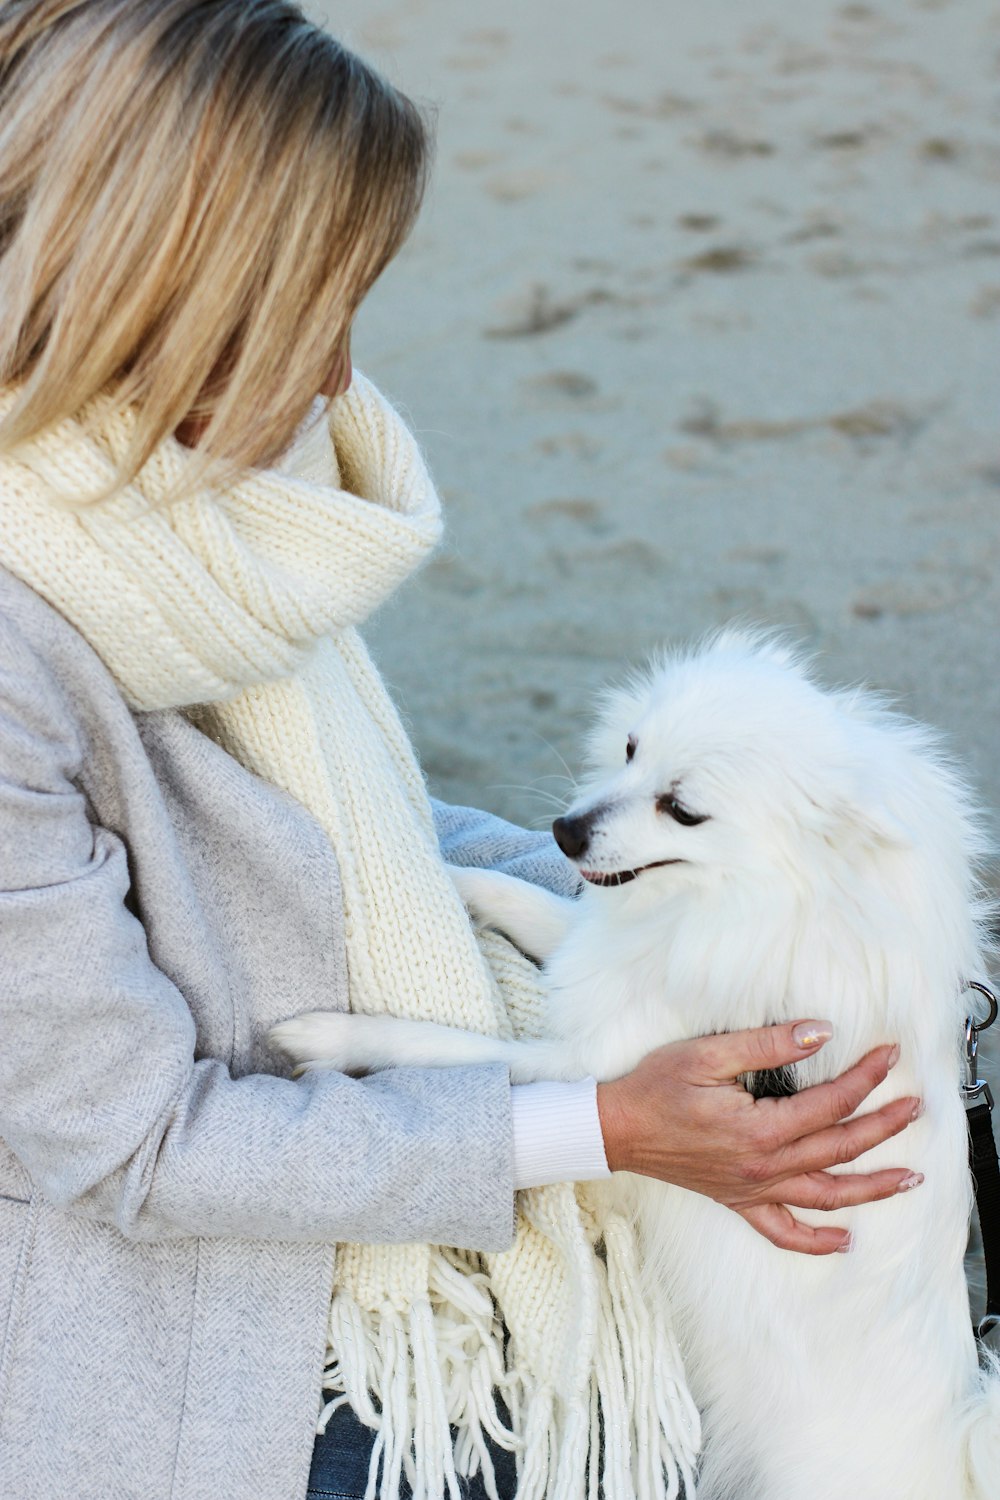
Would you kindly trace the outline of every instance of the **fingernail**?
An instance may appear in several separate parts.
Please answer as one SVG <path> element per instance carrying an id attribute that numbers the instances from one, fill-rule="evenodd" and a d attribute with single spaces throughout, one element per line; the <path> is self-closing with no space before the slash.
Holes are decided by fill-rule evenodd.
<path id="1" fill-rule="evenodd" d="M 890 1069 L 895 1066 L 899 1059 L 900 1055 L 900 1048 L 898 1043 L 891 1048 L 888 1057 L 888 1066 Z"/>
<path id="2" fill-rule="evenodd" d="M 897 1188 L 896 1192 L 903 1192 L 908 1191 L 920 1185 L 924 1180 L 924 1174 L 920 1173 L 912 1173 L 902 1179 Z"/>
<path id="3" fill-rule="evenodd" d="M 847 1253 L 851 1251 L 853 1247 L 853 1236 L 849 1235 L 845 1241 L 838 1247 L 837 1253 Z"/>
<path id="4" fill-rule="evenodd" d="M 914 1121 L 921 1117 L 924 1112 L 924 1102 L 921 1100 L 917 1100 L 912 1109 L 910 1119 Z"/>
<path id="5" fill-rule="evenodd" d="M 824 1020 L 798 1023 L 792 1030 L 792 1038 L 796 1046 L 802 1049 L 814 1048 L 829 1040 L 833 1033 L 832 1023 Z"/>

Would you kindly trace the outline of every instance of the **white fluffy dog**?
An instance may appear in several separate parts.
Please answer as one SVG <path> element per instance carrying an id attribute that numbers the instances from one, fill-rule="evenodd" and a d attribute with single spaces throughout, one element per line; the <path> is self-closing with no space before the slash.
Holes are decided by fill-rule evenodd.
<path id="1" fill-rule="evenodd" d="M 513 1080 L 621 1076 L 660 1043 L 816 1014 L 833 1020 L 834 1039 L 795 1069 L 794 1087 L 833 1077 L 878 1043 L 899 1041 L 901 1060 L 864 1108 L 912 1094 L 922 1096 L 926 1110 L 901 1138 L 866 1153 L 849 1170 L 866 1171 L 904 1162 L 927 1177 L 919 1191 L 825 1216 L 797 1210 L 803 1218 L 850 1226 L 851 1253 L 814 1258 L 777 1249 L 714 1200 L 648 1179 L 620 1173 L 607 1189 L 627 1197 L 638 1212 L 650 1273 L 661 1280 L 677 1320 L 693 1392 L 706 1418 L 699 1500 L 996 1500 L 1000 1495 L 1000 1380 L 979 1372 L 962 1265 L 970 1205 L 965 1114 L 959 1090 L 966 980 L 983 974 L 983 904 L 973 871 L 984 850 L 966 788 L 925 731 L 860 691 L 824 693 L 790 651 L 767 640 L 729 632 L 690 654 L 670 657 L 606 701 L 591 747 L 592 773 L 556 830 L 588 884 L 575 903 L 488 871 L 454 872 L 469 907 L 546 961 L 549 1041 L 502 1042 L 422 1023 L 327 1014 L 303 1016 L 276 1029 L 276 1043 L 300 1063 L 361 1071 L 388 1066 L 507 1061 Z"/>

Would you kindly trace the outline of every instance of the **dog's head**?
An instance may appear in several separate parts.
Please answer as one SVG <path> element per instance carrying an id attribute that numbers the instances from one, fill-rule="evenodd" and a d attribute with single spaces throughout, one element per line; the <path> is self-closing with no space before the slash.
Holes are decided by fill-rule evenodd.
<path id="1" fill-rule="evenodd" d="M 854 870 L 891 855 L 923 848 L 964 868 L 979 850 L 968 799 L 960 780 L 935 748 L 932 734 L 886 708 L 875 696 L 859 691 L 825 692 L 816 685 L 802 659 L 791 648 L 764 636 L 729 630 L 690 652 L 662 656 L 650 669 L 606 696 L 589 747 L 589 772 L 568 812 L 553 827 L 558 843 L 593 885 L 663 890 L 663 884 L 740 877 L 746 883 L 832 879 L 845 862 Z"/>

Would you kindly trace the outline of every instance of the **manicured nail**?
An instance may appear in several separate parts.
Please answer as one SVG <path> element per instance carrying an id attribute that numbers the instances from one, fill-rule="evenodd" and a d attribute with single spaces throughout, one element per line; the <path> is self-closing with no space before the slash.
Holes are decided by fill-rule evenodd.
<path id="1" fill-rule="evenodd" d="M 920 1173 L 912 1173 L 900 1181 L 896 1191 L 901 1192 L 909 1191 L 924 1182 L 924 1174 Z"/>
<path id="2" fill-rule="evenodd" d="M 888 1056 L 888 1066 L 890 1069 L 894 1067 L 898 1061 L 900 1056 L 900 1047 L 896 1043 L 891 1049 Z"/>
<path id="3" fill-rule="evenodd" d="M 912 1109 L 910 1119 L 914 1121 L 921 1117 L 924 1112 L 924 1102 L 921 1100 L 917 1100 Z"/>
<path id="4" fill-rule="evenodd" d="M 796 1046 L 803 1050 L 817 1047 L 831 1038 L 833 1034 L 832 1023 L 823 1019 L 822 1021 L 810 1021 L 798 1023 L 793 1029 L 792 1038 Z"/>
<path id="5" fill-rule="evenodd" d="M 845 1241 L 838 1247 L 837 1253 L 847 1253 L 851 1251 L 853 1247 L 853 1236 L 849 1235 Z"/>

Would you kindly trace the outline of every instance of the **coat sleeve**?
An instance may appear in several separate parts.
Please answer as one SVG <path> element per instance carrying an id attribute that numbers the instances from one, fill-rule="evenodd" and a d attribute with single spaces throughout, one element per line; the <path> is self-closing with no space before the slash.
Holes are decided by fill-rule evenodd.
<path id="1" fill-rule="evenodd" d="M 361 1081 L 326 1072 L 296 1082 L 265 1073 L 234 1079 L 221 1061 L 195 1057 L 195 1025 L 183 995 L 149 957 L 142 925 L 129 910 L 128 852 L 119 836 L 95 824 L 80 784 L 84 757 L 77 717 L 47 665 L 11 627 L 0 622 L 0 1135 L 23 1164 L 41 1195 L 68 1211 L 109 1223 L 134 1239 L 197 1235 L 293 1240 L 427 1241 L 484 1249 L 506 1249 L 513 1237 L 513 1185 L 509 1079 L 505 1069 L 395 1070 Z"/>
<path id="2" fill-rule="evenodd" d="M 573 897 L 578 896 L 583 884 L 575 867 L 562 855 L 551 834 L 527 830 L 481 810 L 434 801 L 432 805 L 439 844 L 444 859 L 453 865 L 495 869 L 549 889 L 559 895 Z"/>

